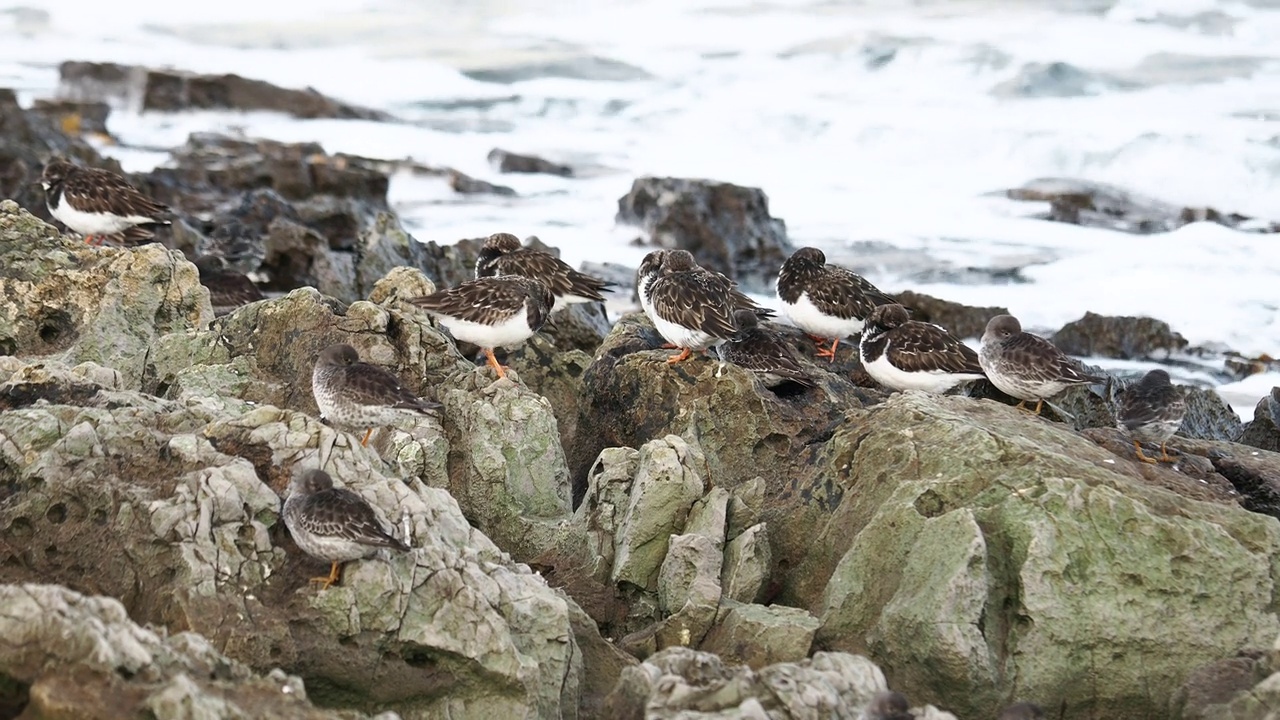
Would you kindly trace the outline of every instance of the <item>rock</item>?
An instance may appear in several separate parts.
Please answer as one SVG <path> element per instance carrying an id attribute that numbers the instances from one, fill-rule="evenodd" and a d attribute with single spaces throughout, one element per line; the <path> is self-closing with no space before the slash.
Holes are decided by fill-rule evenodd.
<path id="1" fill-rule="evenodd" d="M 1050 212 L 1037 217 L 1042 219 L 1140 234 L 1168 232 L 1192 222 L 1213 222 L 1244 231 L 1271 233 L 1280 232 L 1280 223 L 1264 223 L 1238 213 L 1224 213 L 1212 208 L 1182 207 L 1137 194 L 1109 184 L 1068 178 L 1041 178 L 1030 181 L 1019 188 L 1005 190 L 1007 197 L 1016 200 L 1050 203 Z"/>
<path id="2" fill-rule="evenodd" d="M 812 658 L 793 663 L 779 663 L 754 671 L 742 665 L 728 665 L 715 655 L 682 648 L 670 648 L 656 654 L 637 667 L 627 668 L 605 703 L 606 716 L 623 720 L 638 718 L 657 720 L 703 717 L 766 719 L 836 718 L 853 720 L 876 693 L 887 689 L 882 671 L 865 657 L 843 653 L 817 652 Z"/>
<path id="3" fill-rule="evenodd" d="M 1104 73 L 1085 70 L 1065 62 L 1033 62 L 1025 64 L 1014 77 L 999 84 L 992 89 L 992 94 L 998 97 L 1011 98 L 1073 97 L 1099 94 L 1111 91 L 1135 89 L 1138 85 Z"/>
<path id="4" fill-rule="evenodd" d="M 1189 386 L 1182 386 L 1183 398 L 1187 404 L 1187 413 L 1178 432 L 1182 436 L 1198 439 L 1235 441 L 1242 436 L 1244 428 L 1238 416 L 1215 390 Z"/>
<path id="5" fill-rule="evenodd" d="M 531 58 L 519 58 L 486 66 L 470 67 L 462 70 L 462 75 L 481 82 L 507 84 L 544 78 L 565 78 L 573 80 L 620 82 L 651 79 L 652 75 L 640 68 L 612 58 L 572 53 L 550 55 L 540 52 Z"/>
<path id="6" fill-rule="evenodd" d="M 1241 716 L 1231 714 L 1226 707 L 1237 695 L 1252 688 L 1266 677 L 1266 662 L 1260 662 L 1262 653 L 1250 653 L 1206 664 L 1196 669 L 1189 675 L 1176 694 L 1171 709 L 1171 715 L 1186 720 L 1212 720 L 1237 718 Z"/>
<path id="7" fill-rule="evenodd" d="M 1243 431 L 1238 440 L 1240 444 L 1252 446 L 1275 453 L 1280 451 L 1280 387 L 1273 387 L 1269 394 L 1261 399 L 1255 408 L 1254 419 L 1246 424 Z"/>
<path id="8" fill-rule="evenodd" d="M 602 302 L 569 304 L 554 311 L 549 322 L 541 332 L 549 338 L 559 350 L 579 350 L 592 355 L 600 346 L 612 327 Z"/>
<path id="9" fill-rule="evenodd" d="M 552 162 L 536 156 L 522 155 L 496 148 L 489 152 L 487 159 L 496 166 L 500 173 L 510 173 L 550 174 L 565 177 L 573 177 L 574 171 L 570 166 Z"/>
<path id="10" fill-rule="evenodd" d="M 752 603 L 758 599 L 771 572 L 771 556 L 767 536 L 767 524 L 757 523 L 732 539 L 727 545 L 725 549 L 721 583 L 726 598 L 742 603 Z"/>
<path id="11" fill-rule="evenodd" d="M 631 493 L 631 502 L 622 516 L 618 527 L 612 577 L 613 582 L 628 582 L 644 590 L 656 590 L 659 567 L 667 553 L 669 540 L 673 532 L 683 527 L 692 504 L 702 496 L 704 480 L 700 468 L 705 462 L 700 453 L 679 437 L 668 436 L 640 447 L 639 467 Z M 718 566 L 714 577 L 720 576 Z"/>
<path id="12" fill-rule="evenodd" d="M 973 307 L 906 290 L 895 295 L 896 300 L 911 311 L 911 319 L 936 324 L 946 329 L 955 336 L 961 338 L 981 337 L 990 319 L 998 315 L 1008 314 L 1008 309 L 1000 307 Z"/>
<path id="13" fill-rule="evenodd" d="M 819 626 L 819 620 L 806 611 L 777 605 L 769 606 L 728 602 L 722 607 L 718 623 L 701 645 L 702 650 L 716 653 L 726 661 L 745 664 L 756 670 L 776 663 L 801 661 L 808 657 L 815 632 Z"/>
<path id="14" fill-rule="evenodd" d="M 270 188 L 259 188 L 246 191 L 228 200 L 215 209 L 211 220 L 198 231 L 193 253 L 198 256 L 215 255 L 226 259 L 230 267 L 244 273 L 258 272 L 266 258 L 268 241 L 275 223 L 281 221 L 276 230 L 278 235 L 281 227 L 302 226 L 301 218 L 292 204 Z M 281 288 L 294 289 L 289 286 L 302 280 L 294 273 L 279 272 L 280 261 L 273 259 L 272 278 Z M 303 268 L 303 262 L 292 263 Z"/>
<path id="15" fill-rule="evenodd" d="M 517 195 L 516 191 L 509 187 L 495 184 L 482 180 L 474 178 L 459 171 L 451 169 L 447 172 L 450 186 L 454 191 L 463 194 L 492 194 L 505 197 L 513 197 Z"/>
<path id="16" fill-rule="evenodd" d="M 762 190 L 705 180 L 673 178 L 642 177 L 635 180 L 629 193 L 620 199 L 616 222 L 640 227 L 649 234 L 651 243 L 661 247 L 686 249 L 692 253 L 700 264 L 720 272 L 737 281 L 746 291 L 769 293 L 781 265 L 794 250 L 787 238 L 784 222 L 769 215 L 767 198 Z"/>
<path id="17" fill-rule="evenodd" d="M 1113 317 L 1087 312 L 1082 318 L 1069 323 L 1052 336 L 1051 341 L 1065 353 L 1078 356 L 1092 356 L 1125 359 L 1166 359 L 1172 354 L 1186 349 L 1188 341 L 1165 322 L 1147 317 Z"/>
<path id="18" fill-rule="evenodd" d="M 261 677 L 244 665 L 219 653 L 207 639 L 188 631 L 170 636 L 134 625 L 121 602 L 109 597 L 88 596 L 53 585 L 0 585 L 0 633 L 7 641 L 0 644 L 0 675 L 6 679 L 0 696 L 14 694 L 19 687 L 27 699 L 5 709 L 8 717 L 95 717 L 217 718 L 270 717 L 313 720 L 361 717 L 366 715 L 319 710 L 310 704 L 302 680 L 275 669 Z"/>
<path id="19" fill-rule="evenodd" d="M 139 389 L 150 343 L 161 334 L 204 328 L 214 318 L 207 291 L 200 285 L 195 267 L 177 253 L 153 244 L 136 249 L 98 248 L 61 238 L 56 230 L 8 201 L 0 202 L 0 353 L 57 359 L 69 364 L 92 361 L 113 367 L 121 373 L 126 388 Z"/>
<path id="20" fill-rule="evenodd" d="M 1280 455 L 1248 446 L 1219 440 L 1184 439 L 1176 435 L 1169 445 L 1181 452 L 1206 458 L 1210 461 L 1213 471 L 1228 482 L 1240 496 L 1239 501 L 1242 506 L 1251 511 L 1280 518 Z"/>
<path id="21" fill-rule="evenodd" d="M 15 92 L 9 89 L 0 89 L 0 198 L 11 199 L 42 220 L 50 221 L 43 190 L 39 183 L 45 161 L 52 155 L 61 155 L 91 166 L 120 171 L 119 163 L 114 160 L 104 160 L 98 152 L 84 140 L 64 130 L 62 119 L 51 117 L 49 113 L 36 110 L 25 110 L 19 105 Z"/>
<path id="22" fill-rule="evenodd" d="M 183 627 L 207 636 L 230 657 L 260 671 L 277 666 L 304 677 L 317 701 L 328 707 L 394 709 L 414 716 L 493 717 L 494 713 L 545 717 L 575 714 L 586 673 L 567 600 L 473 529 L 448 493 L 416 481 L 357 442 L 296 411 L 188 395 L 180 402 L 104 389 L 83 405 L 41 404 L 0 413 L 0 484 L 12 493 L 0 509 L 0 582 L 22 583 L 32 577 L 118 598 L 137 622 Z M 280 490 L 293 472 L 317 464 L 367 499 L 412 540 L 414 552 L 349 564 L 339 585 L 324 592 L 309 588 L 306 580 L 321 568 L 296 550 L 279 522 Z M 403 447 L 431 453 L 431 437 L 413 437 Z"/>
<path id="23" fill-rule="evenodd" d="M 1264 606 L 1274 584 L 1270 568 L 1280 531 L 1276 521 L 1224 504 L 1189 499 L 1144 484 L 1133 460 L 1120 460 L 1067 429 L 991 402 L 904 393 L 861 413 L 839 428 L 813 464 L 836 469 L 830 514 L 791 512 L 784 522 L 802 526 L 810 548 L 803 561 L 773 577 L 784 588 L 776 600 L 815 611 L 822 622 L 814 643 L 834 651 L 862 647 L 887 669 L 895 687 L 911 697 L 926 697 L 964 717 L 992 717 L 1009 697 L 1056 698 L 1068 716 L 1103 713 L 1117 717 L 1164 714 L 1171 690 L 1196 666 L 1276 636 L 1276 616 Z M 1106 635 L 1107 657 L 1093 655 L 1091 669 L 1081 676 L 1076 637 Z M 767 514 L 775 549 L 797 541 L 793 536 L 773 537 L 781 502 L 771 500 Z M 1109 548 L 1125 546 L 1125 562 L 1114 563 Z M 947 448 L 966 447 L 962 457 Z"/>
<path id="24" fill-rule="evenodd" d="M 545 398 L 551 407 L 557 424 L 561 448 L 571 448 L 577 429 L 581 377 L 592 361 L 591 356 L 580 350 L 560 350 L 540 333 L 505 355 L 504 364 L 516 369 L 522 382 L 533 392 Z"/>
<path id="25" fill-rule="evenodd" d="M 82 101 L 104 102 L 113 100 L 138 101 L 143 111 L 177 112 L 195 110 L 231 110 L 280 112 L 302 119 L 337 118 L 387 121 L 395 119 L 387 113 L 334 100 L 310 88 L 303 90 L 282 88 L 260 80 L 245 78 L 235 74 L 209 75 L 166 69 L 153 69 L 109 63 L 66 61 L 60 67 L 59 95 Z"/>
<path id="26" fill-rule="evenodd" d="M 32 104 L 31 112 L 48 118 L 54 126 L 70 137 L 81 137 L 85 135 L 94 135 L 107 136 L 106 120 L 110 112 L 110 106 L 104 102 L 81 102 L 65 100 L 53 100 L 38 98 Z"/>

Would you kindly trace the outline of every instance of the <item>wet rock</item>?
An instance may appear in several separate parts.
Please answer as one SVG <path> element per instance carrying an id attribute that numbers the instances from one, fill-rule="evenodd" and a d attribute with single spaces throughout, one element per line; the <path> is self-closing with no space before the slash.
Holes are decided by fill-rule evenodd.
<path id="1" fill-rule="evenodd" d="M 1024 65 L 1014 77 L 999 84 L 992 89 L 992 94 L 998 97 L 1014 98 L 1069 97 L 1095 95 L 1116 90 L 1136 89 L 1135 84 L 1104 73 L 1086 70 L 1065 62 L 1052 62 L 1048 63 L 1032 62 Z"/>
<path id="2" fill-rule="evenodd" d="M 569 177 L 573 176 L 574 172 L 570 166 L 552 162 L 537 156 L 523 155 L 496 148 L 489 152 L 487 159 L 498 168 L 499 172 L 508 173 L 548 174 Z"/>
<path id="3" fill-rule="evenodd" d="M 300 679 L 275 669 L 261 677 L 243 664 L 223 655 L 205 638 L 189 632 L 166 636 L 132 623 L 123 605 L 113 598 L 88 596 L 54 585 L 0 585 L 0 633 L 7 641 L 0 644 L 1 704 L 20 687 L 25 698 L 6 708 L 9 717 L 118 718 L 150 716 L 160 718 L 198 717 L 211 718 L 272 717 L 308 720 L 368 717 L 359 713 L 340 713 L 314 708 Z"/>
<path id="4" fill-rule="evenodd" d="M 53 100 L 37 98 L 33 103 L 31 112 L 48 118 L 54 126 L 70 137 L 78 137 L 86 135 L 108 135 L 106 121 L 111 108 L 106 102 L 80 102 L 65 100 Z"/>
<path id="5" fill-rule="evenodd" d="M 660 247 L 685 249 L 692 253 L 700 264 L 720 272 L 737 281 L 746 291 L 769 292 L 781 265 L 794 249 L 787 238 L 784 222 L 769 215 L 767 197 L 760 189 L 695 179 L 644 177 L 635 180 L 629 193 L 619 200 L 617 222 L 642 228 L 649 236 L 650 242 Z"/>
<path id="6" fill-rule="evenodd" d="M 14 355 L 56 358 L 71 365 L 88 360 L 111 366 L 120 372 L 127 388 L 139 389 L 149 345 L 160 334 L 204 328 L 214 318 L 207 291 L 200 285 L 195 267 L 179 254 L 155 244 L 136 249 L 98 248 L 62 238 L 57 231 L 9 201 L 0 202 L 0 352 Z"/>
<path id="7" fill-rule="evenodd" d="M 1240 436 L 1238 442 L 1244 445 L 1248 445 L 1272 452 L 1280 452 L 1280 388 L 1272 388 L 1271 392 L 1260 400 L 1255 409 L 1254 418 L 1245 427 L 1243 432 Z"/>
<path id="8" fill-rule="evenodd" d="M 516 191 L 509 187 L 474 178 L 459 171 L 451 169 L 447 172 L 450 186 L 454 191 L 463 194 L 491 194 L 506 197 L 513 197 L 517 195 Z"/>
<path id="9" fill-rule="evenodd" d="M 1008 314 L 1008 309 L 1000 307 L 974 307 L 907 290 L 894 295 L 899 303 L 910 309 L 911 319 L 936 324 L 946 329 L 955 336 L 961 338 L 981 337 L 990 319 L 998 315 Z"/>
<path id="10" fill-rule="evenodd" d="M 1209 720 L 1232 719 L 1240 716 L 1231 714 L 1226 707 L 1238 695 L 1251 689 L 1268 675 L 1267 664 L 1259 651 L 1206 664 L 1192 671 L 1175 695 L 1171 709 L 1174 716 L 1190 720 Z"/>
<path id="11" fill-rule="evenodd" d="M 850 418 L 812 461 L 836 487 L 828 491 L 830 514 L 790 512 L 787 521 L 772 520 L 781 503 L 771 498 L 768 512 L 771 531 L 781 522 L 803 525 L 812 547 L 802 561 L 786 571 L 778 601 L 813 609 L 822 622 L 814 643 L 834 651 L 861 646 L 888 669 L 895 687 L 910 696 L 931 698 L 965 717 L 990 717 L 1011 697 L 1059 697 L 1067 714 L 1156 715 L 1167 710 L 1170 691 L 1196 666 L 1274 637 L 1276 618 L 1257 599 L 1274 581 L 1269 568 L 1280 530 L 1276 523 L 1228 504 L 1191 500 L 1147 485 L 1132 459 L 1125 462 L 1057 423 L 1048 423 L 995 403 L 906 392 Z M 1082 679 L 1070 639 L 1095 632 L 1098 613 L 1107 615 L 1107 654 Z M 1125 563 L 1113 564 L 1107 547 L 1125 546 Z M 1210 603 L 1189 596 L 1215 586 Z M 816 605 L 805 601 L 814 590 L 823 597 Z M 775 548 L 795 540 L 782 535 Z M 963 456 L 946 449 L 967 447 Z"/>
<path id="12" fill-rule="evenodd" d="M 1241 506 L 1251 511 L 1280 518 L 1280 454 L 1254 448 L 1249 446 L 1218 440 L 1183 439 L 1175 436 L 1170 446 L 1180 451 L 1206 458 L 1211 462 L 1214 471 L 1229 482 L 1240 497 Z"/>
<path id="13" fill-rule="evenodd" d="M 39 182 L 45 161 L 52 155 L 61 155 L 91 166 L 104 168 L 119 172 L 121 167 L 116 160 L 104 160 L 97 151 L 84 140 L 63 130 L 61 119 L 56 119 L 43 112 L 24 110 L 19 104 L 15 93 L 8 89 L 0 89 L 0 197 L 11 199 L 40 219 L 50 221 L 44 194 Z"/>
<path id="14" fill-rule="evenodd" d="M 1123 359 L 1166 359 L 1172 354 L 1186 349 L 1188 341 L 1165 322 L 1147 317 L 1113 317 L 1087 312 L 1082 318 L 1067 324 L 1051 337 L 1052 342 L 1065 353 L 1078 356 L 1093 356 Z"/>
<path id="15" fill-rule="evenodd" d="M 177 112 L 195 110 L 227 110 L 279 112 L 303 119 L 334 118 L 339 119 L 390 120 L 395 119 L 387 113 L 338 101 L 309 88 L 302 90 L 284 88 L 234 74 L 208 75 L 168 69 L 156 69 L 107 63 L 67 61 L 60 66 L 59 95 L 83 101 L 123 101 L 137 104 L 143 111 Z"/>
<path id="16" fill-rule="evenodd" d="M 187 393 L 180 402 L 103 389 L 98 400 L 83 406 L 40 404 L 0 414 L 0 484 L 12 493 L 0 509 L 0 582 L 19 583 L 37 577 L 75 590 L 115 596 L 137 622 L 183 627 L 207 636 L 232 658 L 260 671 L 279 666 L 306 679 L 316 700 L 329 707 L 390 709 L 427 715 L 447 713 L 457 717 L 562 716 L 577 709 L 585 670 L 567 600 L 469 526 L 453 497 L 406 474 L 404 458 L 412 448 L 427 456 L 443 452 L 432 435 L 415 435 L 401 443 L 391 465 L 353 439 L 295 411 Z M 322 569 L 296 549 L 279 523 L 280 490 L 294 472 L 319 465 L 364 497 L 413 541 L 414 552 L 348 564 L 340 584 L 323 592 L 309 587 L 306 579 Z M 601 648 L 598 634 L 585 642 Z"/>
<path id="17" fill-rule="evenodd" d="M 1212 208 L 1179 206 L 1137 194 L 1109 184 L 1068 178 L 1040 178 L 1004 192 L 1010 199 L 1050 203 L 1049 214 L 1038 216 L 1042 219 L 1140 234 L 1168 232 L 1192 222 L 1213 222 L 1244 231 L 1271 233 L 1280 232 L 1280 223 L 1258 221 L 1242 214 L 1222 212 Z"/>
<path id="18" fill-rule="evenodd" d="M 642 718 L 669 719 L 693 717 L 782 718 L 797 720 L 810 717 L 855 718 L 877 693 L 887 689 L 882 671 L 865 657 L 843 653 L 818 652 L 812 658 L 793 663 L 780 663 L 753 671 L 745 666 L 727 664 L 715 655 L 682 648 L 670 648 L 649 658 L 639 666 L 626 669 L 604 706 L 609 717 L 624 719 Z"/>

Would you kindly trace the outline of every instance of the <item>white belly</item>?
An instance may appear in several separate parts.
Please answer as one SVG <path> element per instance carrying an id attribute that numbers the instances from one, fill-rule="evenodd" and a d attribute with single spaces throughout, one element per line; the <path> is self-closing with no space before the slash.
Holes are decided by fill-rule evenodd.
<path id="1" fill-rule="evenodd" d="M 555 307 L 560 308 L 567 305 L 576 304 L 596 302 L 595 300 L 574 294 L 560 295 L 555 296 Z"/>
<path id="2" fill-rule="evenodd" d="M 83 235 L 108 235 L 118 233 L 136 225 L 156 222 L 155 219 L 136 215 L 122 217 L 110 214 L 82 212 L 72 207 L 64 198 L 56 209 L 50 208 L 51 215 L 70 229 Z"/>
<path id="3" fill-rule="evenodd" d="M 982 378 L 980 374 L 952 374 L 941 371 L 935 371 L 912 373 L 905 372 L 889 363 L 886 350 L 878 359 L 870 363 L 864 361 L 863 367 L 871 377 L 881 384 L 898 391 L 917 390 L 935 394 L 942 394 L 964 382 Z"/>
<path id="4" fill-rule="evenodd" d="M 782 307 L 792 323 L 809 334 L 826 338 L 842 338 L 861 333 L 864 326 L 864 321 L 856 318 L 844 319 L 824 314 L 810 301 L 807 292 L 801 294 L 794 304 L 782 301 Z"/>
<path id="5" fill-rule="evenodd" d="M 531 337 L 533 333 L 527 322 L 527 302 L 518 312 L 514 313 L 507 319 L 495 325 L 489 325 L 451 317 L 438 316 L 440 324 L 447 328 L 455 339 L 471 343 L 484 348 L 493 348 L 519 344 Z"/>
<path id="6" fill-rule="evenodd" d="M 637 290 L 641 306 L 645 314 L 656 324 L 656 320 L 651 299 L 649 293 L 649 288 L 654 280 L 651 276 L 647 276 L 641 280 Z"/>
<path id="7" fill-rule="evenodd" d="M 723 339 L 716 338 L 699 330 L 687 328 L 659 317 L 653 312 L 652 317 L 656 329 L 666 340 L 679 348 L 699 351 L 723 343 Z"/>

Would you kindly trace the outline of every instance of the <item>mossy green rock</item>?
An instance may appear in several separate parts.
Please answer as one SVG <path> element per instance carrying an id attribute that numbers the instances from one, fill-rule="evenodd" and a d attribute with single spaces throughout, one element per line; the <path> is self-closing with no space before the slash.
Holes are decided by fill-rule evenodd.
<path id="1" fill-rule="evenodd" d="M 1227 504 L 1193 500 L 1144 483 L 1137 469 L 1058 424 L 1045 422 L 992 402 L 909 393 L 897 395 L 836 431 L 820 464 L 839 490 L 838 504 L 814 535 L 814 552 L 796 575 L 818 578 L 825 586 L 813 608 L 823 621 L 815 642 L 822 648 L 867 652 L 883 667 L 894 687 L 969 717 L 991 717 L 1012 697 L 1035 698 L 1046 707 L 1066 706 L 1066 717 L 1157 717 L 1167 710 L 1171 693 L 1195 667 L 1247 647 L 1267 647 L 1279 628 L 1274 599 L 1280 574 L 1280 522 Z M 806 596 L 817 583 L 790 587 L 790 595 Z"/>
<path id="2" fill-rule="evenodd" d="M 0 354 L 56 359 L 70 365 L 89 360 L 120 371 L 126 389 L 141 388 L 145 361 L 151 341 L 163 334 L 203 328 L 214 318 L 207 291 L 200 285 L 196 268 L 177 252 L 156 244 L 133 248 L 94 247 L 59 235 L 56 230 L 8 200 L 0 203 Z"/>

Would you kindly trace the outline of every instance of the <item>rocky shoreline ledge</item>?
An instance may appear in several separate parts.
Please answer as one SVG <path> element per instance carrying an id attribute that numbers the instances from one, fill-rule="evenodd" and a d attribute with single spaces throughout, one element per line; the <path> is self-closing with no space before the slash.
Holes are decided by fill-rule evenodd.
<path id="1" fill-rule="evenodd" d="M 40 195 L 16 179 L 0 209 L 0 610 L 0 717 L 552 718 L 854 718 L 886 687 L 908 695 L 917 718 L 992 718 L 1013 700 L 1035 700 L 1054 717 L 1262 718 L 1280 704 L 1280 621 L 1274 601 L 1280 580 L 1280 397 L 1263 398 L 1253 421 L 1243 425 L 1212 391 L 1189 389 L 1176 466 L 1140 464 L 1114 422 L 1116 378 L 1101 393 L 1077 388 L 1054 402 L 1070 416 L 1028 417 L 983 382 L 968 397 L 883 392 L 850 357 L 819 367 L 800 333 L 789 336 L 820 382 L 814 388 L 774 393 L 741 369 L 698 358 L 670 368 L 649 320 L 637 312 L 610 324 L 597 306 L 557 312 L 552 329 L 505 356 L 513 378 L 499 383 L 408 300 L 471 277 L 477 244 L 418 244 L 385 206 L 386 162 L 325 153 L 316 146 L 198 136 L 175 154 L 173 166 L 132 179 L 185 213 L 163 245 L 94 249 L 43 222 Z M 640 179 L 618 214 L 656 235 L 681 236 L 699 257 L 750 286 L 789 247 L 760 190 L 691 180 Z M 397 523 L 413 552 L 350 564 L 341 585 L 319 592 L 306 581 L 321 568 L 295 546 L 279 517 L 282 491 L 299 468 L 322 466 Z M 439 418 L 376 431 L 369 446 L 318 421 L 309 378 L 316 355 L 331 343 L 347 343 L 444 408 Z M 1086 317 L 1054 338 L 1074 352 L 1165 358 L 1187 342 L 1158 320 Z M 93 149 L 44 114 L 22 108 L 0 96 L 5 135 L 21 140 L 0 178 L 39 176 L 39 158 L 55 151 L 104 165 Z M 218 315 L 190 257 L 214 250 L 238 258 L 273 296 Z M 965 336 L 998 311 L 911 295 L 918 316 Z"/>

